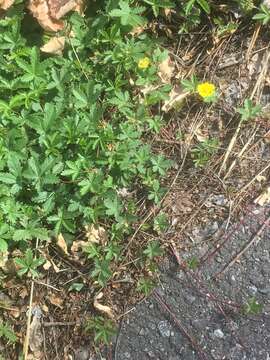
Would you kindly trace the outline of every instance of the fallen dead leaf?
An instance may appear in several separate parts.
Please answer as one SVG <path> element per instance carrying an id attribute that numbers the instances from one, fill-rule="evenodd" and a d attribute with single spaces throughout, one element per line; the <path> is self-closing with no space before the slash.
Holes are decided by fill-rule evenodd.
<path id="1" fill-rule="evenodd" d="M 9 312 L 10 315 L 16 319 L 17 319 L 19 318 L 21 314 L 21 309 L 22 311 L 21 307 L 20 309 L 16 307 L 15 308 L 11 308 Z"/>
<path id="2" fill-rule="evenodd" d="M 44 45 L 40 48 L 43 52 L 56 55 L 62 55 L 64 49 L 65 43 L 65 37 L 55 37 L 57 36 L 53 37 Z"/>
<path id="3" fill-rule="evenodd" d="M 195 130 L 195 135 L 197 139 L 199 142 L 203 142 L 207 140 L 208 138 L 207 134 L 204 134 L 201 129 L 200 130 L 199 128 Z"/>
<path id="4" fill-rule="evenodd" d="M 182 90 L 179 86 L 175 86 L 171 91 L 169 95 L 169 99 L 165 101 L 163 107 L 162 105 L 162 110 L 165 112 L 167 112 L 173 108 L 179 108 L 190 93 L 191 92 L 186 92 Z"/>
<path id="5" fill-rule="evenodd" d="M 268 186 L 266 190 L 258 197 L 254 200 L 254 203 L 259 205 L 262 206 L 266 204 L 270 203 L 270 186 Z"/>
<path id="6" fill-rule="evenodd" d="M 29 294 L 29 292 L 27 288 L 27 287 L 24 286 L 21 290 L 20 289 L 19 295 L 22 299 L 26 298 Z"/>
<path id="7" fill-rule="evenodd" d="M 46 260 L 45 264 L 43 266 L 44 270 L 46 270 L 47 271 L 52 265 L 50 261 L 48 260 Z"/>
<path id="8" fill-rule="evenodd" d="M 48 299 L 49 299 L 49 300 L 51 304 L 56 306 L 62 309 L 63 308 L 62 304 L 63 306 L 64 299 L 54 294 L 51 294 Z"/>
<path id="9" fill-rule="evenodd" d="M 103 297 L 103 293 L 101 292 L 95 297 L 94 302 L 94 306 L 97 310 L 107 314 L 111 319 L 114 319 L 114 317 L 112 309 L 108 306 L 100 304 L 98 301 L 99 300 Z"/>
<path id="10" fill-rule="evenodd" d="M 145 30 L 145 26 L 140 26 L 136 27 L 133 29 L 132 30 L 130 33 L 132 36 L 137 36 L 144 32 Z"/>
<path id="11" fill-rule="evenodd" d="M 28 7 L 29 9 L 42 27 L 46 30 L 56 32 L 64 29 L 64 22 L 56 19 L 53 19 L 50 14 L 50 12 L 49 3 L 45 0 L 31 0 L 29 3 Z"/>
<path id="12" fill-rule="evenodd" d="M 61 30 L 63 30 L 64 26 L 64 22 L 59 20 L 64 16 L 70 11 L 76 11 L 82 14 L 83 10 L 83 0 L 30 0 L 28 7 L 41 26 L 46 30 L 55 32 Z"/>
<path id="13" fill-rule="evenodd" d="M 85 226 L 86 232 L 86 236 L 89 242 L 92 243 L 96 243 L 104 245 L 107 243 L 107 237 L 106 230 L 102 227 L 101 226 L 95 227 L 93 224 L 89 226 Z"/>
<path id="14" fill-rule="evenodd" d="M 62 234 L 60 233 L 57 237 L 57 244 L 66 255 L 68 255 L 68 251 L 66 242 Z"/>
<path id="15" fill-rule="evenodd" d="M 15 1 L 16 0 L 0 0 L 0 9 L 6 10 L 10 7 L 12 6 Z"/>
<path id="16" fill-rule="evenodd" d="M 30 325 L 29 345 L 30 349 L 33 353 L 32 355 L 33 355 L 35 359 L 42 359 L 43 353 L 42 355 L 43 338 L 42 334 L 40 317 L 36 314 L 34 314 L 33 317 L 32 321 Z"/>
<path id="17" fill-rule="evenodd" d="M 166 83 L 170 83 L 170 81 L 173 75 L 175 68 L 175 66 L 173 62 L 169 56 L 164 61 L 159 64 L 159 70 L 158 75 L 162 81 L 162 82 Z"/>

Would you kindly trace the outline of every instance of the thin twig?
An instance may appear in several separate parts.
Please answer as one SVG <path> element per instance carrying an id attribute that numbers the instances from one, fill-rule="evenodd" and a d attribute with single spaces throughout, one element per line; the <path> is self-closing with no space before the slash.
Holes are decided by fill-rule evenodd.
<path id="1" fill-rule="evenodd" d="M 72 322 L 55 322 L 51 321 L 49 322 L 44 322 L 41 324 L 45 327 L 56 326 L 73 326 L 77 324 L 78 323 L 74 321 Z"/>
<path id="2" fill-rule="evenodd" d="M 34 280 L 31 280 L 31 285 L 29 303 L 28 314 L 27 321 L 27 325 L 26 334 L 24 342 L 23 350 L 24 360 L 27 360 L 28 356 L 29 346 L 30 333 L 30 329 L 32 313 L 32 307 L 34 288 Z M 36 238 L 35 254 L 34 258 L 36 259 L 36 251 L 38 247 L 39 240 L 37 239 Z"/>

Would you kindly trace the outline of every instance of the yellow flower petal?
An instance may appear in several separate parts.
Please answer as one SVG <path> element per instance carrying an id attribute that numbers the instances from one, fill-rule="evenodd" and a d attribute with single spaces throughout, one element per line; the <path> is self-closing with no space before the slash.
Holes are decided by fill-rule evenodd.
<path id="1" fill-rule="evenodd" d="M 150 59 L 147 57 L 145 57 L 141 59 L 138 62 L 138 67 L 141 69 L 145 69 L 149 67 L 150 65 Z"/>
<path id="2" fill-rule="evenodd" d="M 207 82 L 203 83 L 202 83 L 197 86 L 197 91 L 200 96 L 204 98 L 210 97 L 215 95 L 216 89 L 214 84 Z"/>

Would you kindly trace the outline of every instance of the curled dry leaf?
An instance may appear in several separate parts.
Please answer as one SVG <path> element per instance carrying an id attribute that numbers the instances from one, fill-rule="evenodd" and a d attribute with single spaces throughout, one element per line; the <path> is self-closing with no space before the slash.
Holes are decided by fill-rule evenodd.
<path id="1" fill-rule="evenodd" d="M 82 14 L 83 4 L 83 0 L 30 0 L 28 8 L 32 13 L 39 23 L 45 30 L 49 31 L 53 31 L 55 32 L 64 29 L 64 22 L 59 20 L 70 11 L 77 11 Z"/>
<path id="2" fill-rule="evenodd" d="M 108 306 L 100 304 L 98 301 L 99 300 L 103 297 L 103 293 L 101 292 L 95 297 L 94 302 L 94 306 L 97 310 L 107 314 L 111 319 L 114 319 L 114 315 L 112 309 Z"/>
<path id="3" fill-rule="evenodd" d="M 64 22 L 52 18 L 50 13 L 49 4 L 46 0 L 31 0 L 29 3 L 28 7 L 29 9 L 42 27 L 46 30 L 49 31 L 54 31 L 54 32 L 62 30 L 64 27 Z"/>
<path id="4" fill-rule="evenodd" d="M 169 99 L 165 101 L 163 106 L 162 109 L 165 112 L 167 112 L 173 108 L 177 108 L 181 106 L 183 102 L 187 97 L 190 93 L 188 92 L 183 91 L 179 86 L 175 86 L 171 91 L 169 95 Z"/>
<path id="5" fill-rule="evenodd" d="M 57 237 L 57 244 L 66 255 L 68 255 L 68 251 L 66 242 L 62 234 L 60 233 Z"/>
<path id="6" fill-rule="evenodd" d="M 200 142 L 204 142 L 204 141 L 208 140 L 208 135 L 203 133 L 201 129 L 199 128 L 198 127 L 195 131 L 195 135 L 198 141 Z"/>
<path id="7" fill-rule="evenodd" d="M 49 269 L 52 265 L 50 261 L 48 260 L 47 259 L 43 266 L 43 269 L 47 271 L 48 269 L 49 271 Z"/>
<path id="8" fill-rule="evenodd" d="M 104 228 L 100 226 L 96 227 L 93 224 L 89 226 L 85 226 L 86 231 L 86 235 L 89 242 L 94 243 L 96 243 L 104 245 L 107 243 L 107 236 L 106 232 Z"/>
<path id="9" fill-rule="evenodd" d="M 46 53 L 58 55 L 62 55 L 64 49 L 65 43 L 65 37 L 55 37 L 57 36 L 53 37 L 44 45 L 40 48 L 41 50 L 42 51 Z"/>
<path id="10" fill-rule="evenodd" d="M 62 309 L 63 308 L 62 304 L 63 306 L 64 299 L 61 297 L 54 295 L 56 294 L 52 294 L 49 296 L 49 300 L 51 304 L 58 307 Z"/>
<path id="11" fill-rule="evenodd" d="M 30 325 L 30 326 L 29 347 L 33 353 L 34 358 L 37 359 L 42 359 L 42 354 L 43 338 L 42 334 L 40 317 L 36 314 L 34 314 L 33 317 L 32 321 Z"/>
<path id="12" fill-rule="evenodd" d="M 262 206 L 270 203 L 270 186 L 268 186 L 266 190 L 258 197 L 255 199 L 254 203 L 259 205 Z"/>
<path id="13" fill-rule="evenodd" d="M 73 241 L 73 243 L 71 247 L 71 251 L 72 253 L 76 253 L 85 247 L 88 243 L 87 241 L 83 241 L 79 240 L 77 241 Z"/>
<path id="14" fill-rule="evenodd" d="M 163 83 L 169 83 L 173 75 L 175 69 L 175 65 L 169 56 L 164 61 L 159 64 L 159 70 L 158 74 Z"/>
<path id="15" fill-rule="evenodd" d="M 0 9 L 5 10 L 6 10 L 10 7 L 12 6 L 15 1 L 16 0 L 0 0 Z"/>

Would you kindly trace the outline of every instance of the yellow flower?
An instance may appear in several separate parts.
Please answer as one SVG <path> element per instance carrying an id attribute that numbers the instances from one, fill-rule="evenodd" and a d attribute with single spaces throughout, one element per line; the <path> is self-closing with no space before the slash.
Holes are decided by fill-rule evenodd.
<path id="1" fill-rule="evenodd" d="M 214 84 L 207 82 L 203 83 L 202 83 L 197 86 L 197 91 L 199 95 L 203 98 L 206 98 L 214 96 L 216 92 L 216 89 Z"/>
<path id="2" fill-rule="evenodd" d="M 143 57 L 145 58 L 141 58 L 138 62 L 138 67 L 141 69 L 145 69 L 149 67 L 150 63 L 150 59 L 147 57 Z"/>

